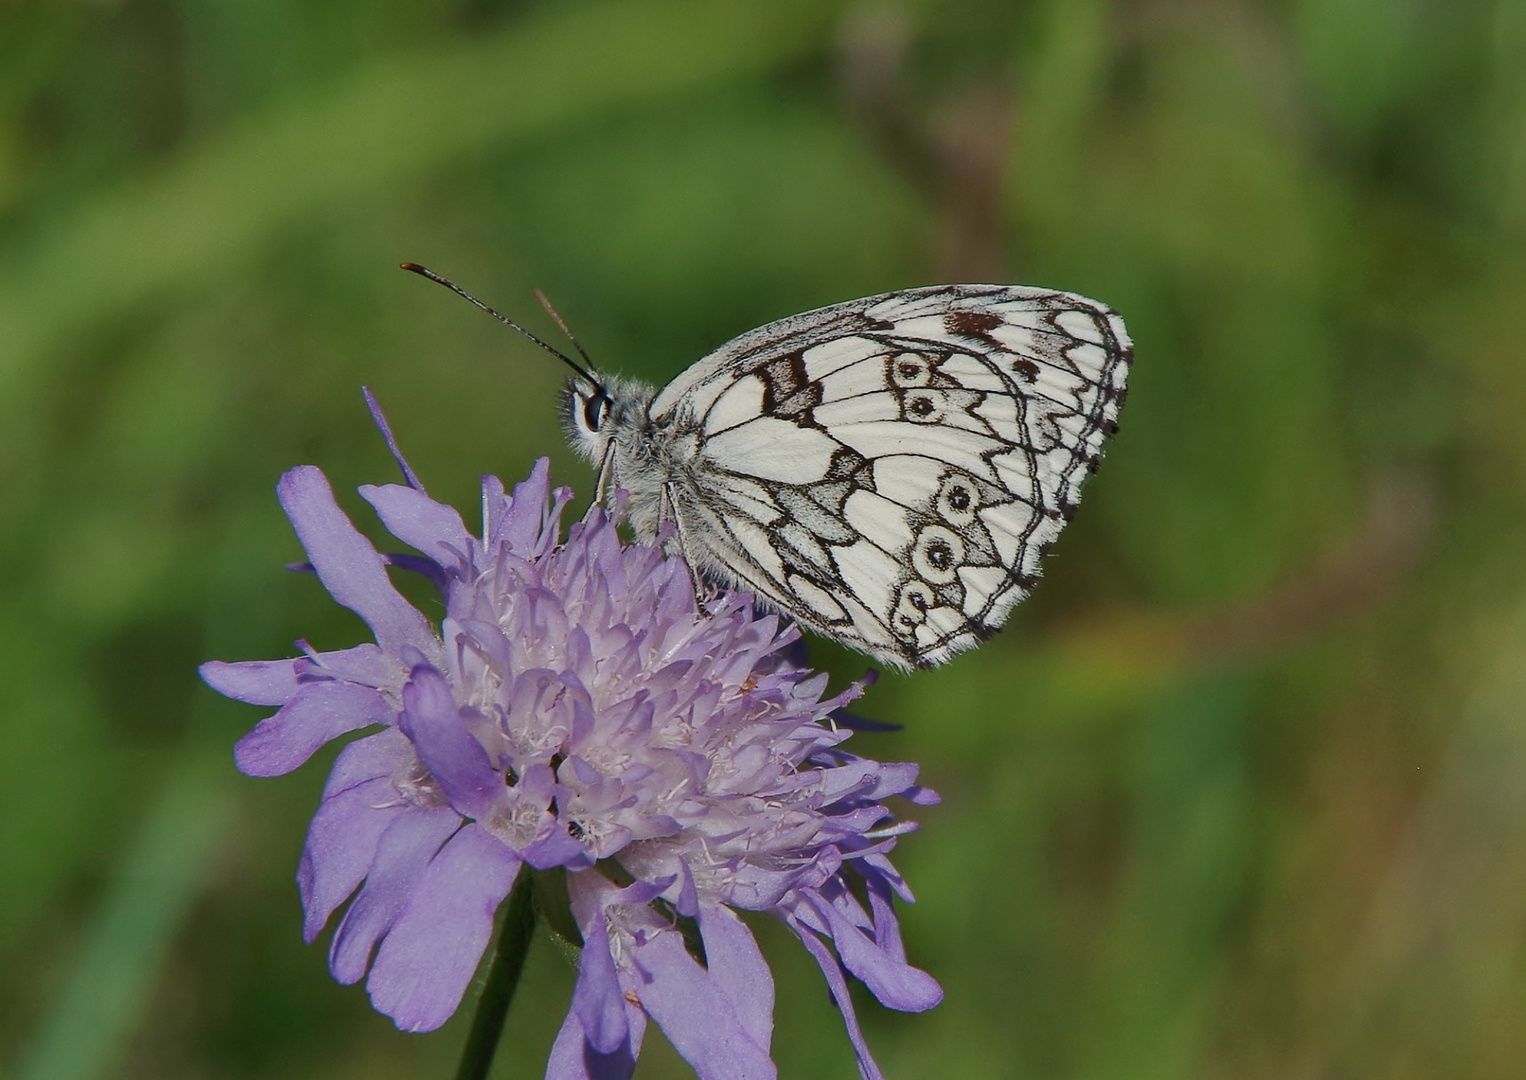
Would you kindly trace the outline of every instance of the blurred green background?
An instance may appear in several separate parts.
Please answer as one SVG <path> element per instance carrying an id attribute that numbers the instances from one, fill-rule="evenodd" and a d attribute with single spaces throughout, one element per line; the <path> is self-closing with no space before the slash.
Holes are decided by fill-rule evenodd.
<path id="1" fill-rule="evenodd" d="M 891 1078 L 1521 1077 L 1526 1067 L 1526 0 L 952 0 L 942 3 L 806 0 L 8 0 L 0 9 L 0 1072 L 23 1079 L 451 1076 L 467 1010 L 435 1035 L 404 1036 L 326 973 L 323 948 L 302 945 L 292 873 L 331 752 L 290 777 L 254 782 L 231 769 L 230 744 L 261 715 L 199 687 L 197 661 L 287 655 L 296 636 L 330 649 L 362 640 L 363 627 L 285 564 L 301 557 L 271 488 L 297 462 L 322 465 L 363 527 L 380 536 L 353 487 L 395 478 L 358 391 L 373 386 L 429 489 L 470 511 L 479 472 L 519 478 L 542 453 L 585 495 L 593 478 L 564 448 L 555 408 L 560 367 L 445 292 L 395 269 L 402 258 L 431 265 L 549 334 L 529 291 L 542 286 L 601 364 L 662 382 L 723 340 L 774 317 L 864 294 L 944 280 L 1038 283 L 1103 298 L 1125 314 L 1139 353 L 1122 430 L 1038 593 L 997 640 L 937 671 L 882 679 L 862 711 L 907 727 L 854 740 L 867 755 L 918 761 L 945 799 L 896 855 L 921 901 L 905 912 L 911 956 L 947 987 L 938 1010 L 910 1018 L 864 1004 L 870 1040 Z M 781 991 L 775 1053 L 785 1077 L 850 1077 L 852 1056 L 819 977 L 799 947 L 763 925 Z M 572 986 L 570 961 L 542 938 L 495 1075 L 538 1076 Z M 638 1076 L 690 1075 L 654 1032 Z M 814 641 L 814 658 L 844 680 L 864 661 Z"/>

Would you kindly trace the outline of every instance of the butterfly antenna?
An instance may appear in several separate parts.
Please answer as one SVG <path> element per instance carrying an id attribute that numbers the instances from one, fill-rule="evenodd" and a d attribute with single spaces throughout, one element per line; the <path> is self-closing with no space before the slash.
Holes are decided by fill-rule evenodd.
<path id="1" fill-rule="evenodd" d="M 604 387 L 590 370 L 583 367 L 566 355 L 448 279 L 418 264 L 406 262 L 400 264 L 400 268 L 415 273 L 447 288 L 523 336 L 547 352 L 559 359 L 602 394 Z M 587 356 L 579 346 L 577 351 L 587 360 Z"/>
<path id="2" fill-rule="evenodd" d="M 572 333 L 566 323 L 554 308 L 545 294 L 538 288 L 533 291 L 537 299 L 543 308 L 553 319 L 586 363 L 591 368 L 596 367 L 584 348 Z"/>

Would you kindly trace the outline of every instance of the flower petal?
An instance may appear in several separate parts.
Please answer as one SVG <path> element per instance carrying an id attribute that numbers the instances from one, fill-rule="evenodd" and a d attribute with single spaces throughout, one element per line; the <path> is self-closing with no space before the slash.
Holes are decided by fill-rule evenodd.
<path id="1" fill-rule="evenodd" d="M 463 723 L 450 684 L 439 671 L 429 665 L 419 665 L 412 670 L 409 681 L 403 688 L 404 711 L 399 720 L 399 727 L 414 744 L 425 767 L 440 785 L 453 806 L 464 815 L 479 819 L 489 818 L 498 807 L 508 802 L 503 776 L 493 770 L 488 754 Z"/>
<path id="2" fill-rule="evenodd" d="M 381 777 L 393 777 L 406 776 L 417 768 L 417 756 L 407 738 L 394 727 L 387 727 L 375 733 L 355 740 L 344 747 L 337 756 L 325 785 L 322 798 L 326 800 L 355 785 Z"/>
<path id="3" fill-rule="evenodd" d="M 348 744 L 338 755 L 324 788 L 323 800 L 309 830 L 298 871 L 298 882 L 306 915 L 304 937 L 312 942 L 335 907 L 354 891 L 374 863 L 381 835 L 395 817 L 418 807 L 403 796 L 398 780 L 406 782 L 418 774 L 419 762 L 410 742 L 395 728 L 388 728 Z"/>
<path id="4" fill-rule="evenodd" d="M 298 881 L 305 915 L 304 939 L 311 944 L 334 910 L 355 891 L 373 864 L 382 834 L 395 818 L 408 811 L 388 777 L 379 777 L 347 787 L 324 800 L 311 821 L 299 866 Z"/>
<path id="5" fill-rule="evenodd" d="M 645 1028 L 645 1015 L 635 1007 L 627 1006 L 630 1029 L 627 1040 L 610 1054 L 601 1054 L 590 1045 L 576 1013 L 569 1010 L 551 1051 L 546 1074 L 547 1080 L 629 1080 L 634 1071 Z"/>
<path id="6" fill-rule="evenodd" d="M 413 808 L 393 821 L 382 834 L 364 887 L 346 912 L 330 947 L 330 970 L 340 983 L 354 983 L 365 973 L 375 943 L 388 932 L 399 917 L 431 859 L 460 824 L 460 816 L 448 808 L 421 809 Z"/>
<path id="7" fill-rule="evenodd" d="M 390 723 L 394 718 L 393 710 L 378 691 L 351 683 L 325 681 L 305 684 L 279 712 L 262 721 L 236 744 L 234 754 L 236 766 L 247 775 L 265 777 L 282 775 L 299 767 L 319 748 L 336 737 L 367 726 Z"/>
<path id="8" fill-rule="evenodd" d="M 392 1018 L 405 1031 L 429 1031 L 441 1026 L 456 1009 L 475 971 L 492 932 L 494 913 L 510 890 L 520 868 L 520 861 L 502 844 L 473 823 L 462 828 L 435 856 L 379 949 L 367 986 L 374 1007 Z"/>
<path id="9" fill-rule="evenodd" d="M 772 1080 L 778 1073 L 766 1049 L 755 1042 L 720 984 L 690 956 L 678 931 L 664 930 L 651 935 L 634 949 L 635 962 L 650 978 L 637 992 L 642 1005 L 680 1055 L 694 1068 L 701 1080 Z"/>
<path id="10" fill-rule="evenodd" d="M 701 906 L 698 917 L 709 973 L 729 1000 L 739 1022 L 753 1042 L 766 1052 L 770 1047 L 773 1024 L 774 986 L 770 971 L 748 926 L 727 907 L 717 904 Z"/>
<path id="11" fill-rule="evenodd" d="M 533 555 L 544 527 L 547 501 L 550 493 L 549 458 L 537 459 L 530 477 L 515 486 L 508 507 L 501 520 L 495 522 L 494 539 L 506 542 L 510 551 L 525 557 Z"/>
<path id="12" fill-rule="evenodd" d="M 299 641 L 298 645 L 308 652 L 306 665 L 299 660 L 297 670 L 299 680 L 307 681 L 317 677 L 328 677 L 379 688 L 386 686 L 397 687 L 406 670 L 398 659 L 385 653 L 374 643 L 366 642 L 346 649 L 321 652 L 314 650 L 305 642 Z"/>
<path id="13" fill-rule="evenodd" d="M 831 996 L 841 1012 L 850 1041 L 854 1048 L 862 1080 L 885 1080 L 871 1054 L 858 1022 L 845 977 L 837 959 L 821 940 L 791 914 L 785 913 L 784 920 L 795 931 L 802 943 L 818 964 L 827 982 Z"/>
<path id="14" fill-rule="evenodd" d="M 628 1040 L 627 1005 L 616 973 L 604 910 L 601 904 L 580 925 L 584 943 L 580 959 L 578 978 L 573 992 L 571 1012 L 576 1016 L 590 1046 L 598 1053 L 604 1055 L 614 1054 Z"/>
<path id="15" fill-rule="evenodd" d="M 267 706 L 285 705 L 297 691 L 299 686 L 294 669 L 297 659 L 285 660 L 237 662 L 233 663 L 210 661 L 202 664 L 198 670 L 204 681 L 213 689 L 227 697 L 253 704 Z"/>
<path id="16" fill-rule="evenodd" d="M 546 829 L 545 834 L 526 847 L 522 854 L 526 861 L 535 869 L 546 869 L 559 865 L 571 870 L 584 870 L 596 861 L 592 853 L 586 846 L 574 839 L 551 817 L 550 824 L 554 826 Z"/>
<path id="17" fill-rule="evenodd" d="M 385 561 L 337 505 L 326 477 L 314 466 L 302 466 L 285 473 L 278 485 L 278 497 L 321 581 L 336 601 L 358 614 L 372 630 L 380 647 L 389 654 L 396 654 L 402 646 L 411 644 L 433 658 L 440 650 L 428 621 L 395 589 L 386 573 Z"/>
<path id="18" fill-rule="evenodd" d="M 462 569 L 470 553 L 472 540 L 459 514 L 454 508 L 431 499 L 424 492 L 400 485 L 363 485 L 357 490 L 371 504 L 390 533 L 427 556 L 438 565 L 449 570 Z"/>
<path id="19" fill-rule="evenodd" d="M 892 1009 L 916 1012 L 932 1008 L 943 998 L 942 988 L 931 976 L 894 955 L 899 949 L 886 949 L 867 935 L 833 904 L 814 893 L 805 893 L 806 900 L 826 923 L 844 967 L 863 982 L 881 1003 Z"/>
<path id="20" fill-rule="evenodd" d="M 822 789 L 826 803 L 831 803 L 849 795 L 868 800 L 877 800 L 898 794 L 912 787 L 920 767 L 911 763 L 882 763 L 860 758 L 853 758 L 839 767 L 820 770 Z"/>
<path id="21" fill-rule="evenodd" d="M 509 503 L 502 480 L 496 476 L 485 474 L 481 477 L 481 504 L 484 548 L 490 553 L 494 551 L 498 541 L 498 530 L 497 523 L 508 510 Z"/>

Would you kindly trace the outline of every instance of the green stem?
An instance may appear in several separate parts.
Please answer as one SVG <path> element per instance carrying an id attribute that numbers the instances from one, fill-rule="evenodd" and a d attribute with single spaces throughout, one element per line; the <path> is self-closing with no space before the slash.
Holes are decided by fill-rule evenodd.
<path id="1" fill-rule="evenodd" d="M 508 1011 L 522 973 L 536 922 L 533 900 L 532 875 L 528 867 L 522 867 L 508 901 L 508 907 L 486 982 L 479 1000 L 455 1080 L 486 1080 L 500 1039 Z"/>

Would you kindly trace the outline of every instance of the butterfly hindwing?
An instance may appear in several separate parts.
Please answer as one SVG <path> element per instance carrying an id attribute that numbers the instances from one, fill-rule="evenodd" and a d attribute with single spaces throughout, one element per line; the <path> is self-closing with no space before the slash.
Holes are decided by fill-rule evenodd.
<path id="1" fill-rule="evenodd" d="M 655 396 L 648 415 L 661 427 L 692 432 L 691 489 L 676 496 L 673 510 L 686 553 L 704 568 L 748 587 L 804 624 L 902 667 L 936 664 L 992 633 L 1037 581 L 1040 557 L 1073 511 L 1084 476 L 1094 469 L 1122 405 L 1132 349 L 1120 318 L 1105 306 L 1073 294 L 1019 287 L 958 285 L 928 287 L 854 301 L 781 320 L 745 334 L 694 365 Z"/>

